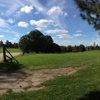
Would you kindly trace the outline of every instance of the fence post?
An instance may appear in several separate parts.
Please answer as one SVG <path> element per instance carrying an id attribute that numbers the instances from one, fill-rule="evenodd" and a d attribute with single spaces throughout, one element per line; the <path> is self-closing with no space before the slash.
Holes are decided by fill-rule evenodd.
<path id="1" fill-rule="evenodd" d="M 6 49 L 4 43 L 3 46 L 3 54 L 4 62 L 7 62 L 6 57 Z"/>

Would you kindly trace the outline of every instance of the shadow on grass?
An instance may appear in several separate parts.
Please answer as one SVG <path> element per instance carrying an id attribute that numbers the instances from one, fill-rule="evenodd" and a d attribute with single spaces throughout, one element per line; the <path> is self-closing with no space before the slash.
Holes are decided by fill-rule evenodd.
<path id="1" fill-rule="evenodd" d="M 0 62 L 0 71 L 9 72 L 15 71 L 20 69 L 24 67 L 22 66 L 24 65 L 13 62 Z"/>
<path id="2" fill-rule="evenodd" d="M 77 100 L 100 100 L 100 91 L 93 91 L 89 92 L 90 93 L 83 95 L 85 96 Z"/>

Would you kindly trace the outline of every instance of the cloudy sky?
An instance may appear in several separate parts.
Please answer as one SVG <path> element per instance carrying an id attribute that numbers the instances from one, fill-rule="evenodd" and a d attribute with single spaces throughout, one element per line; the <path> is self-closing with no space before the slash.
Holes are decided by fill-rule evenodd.
<path id="1" fill-rule="evenodd" d="M 54 42 L 60 45 L 65 45 L 63 46 L 72 45 L 78 45 L 83 44 L 87 46 L 88 45 L 92 45 L 93 43 L 94 42 L 99 45 L 100 45 L 100 36 L 98 36 L 98 34 L 99 32 L 94 29 L 93 30 L 93 26 L 88 25 L 88 23 L 80 18 L 79 13 L 79 11 L 77 10 L 73 0 L 0 0 L 0 40 L 4 41 L 8 40 L 12 42 L 18 42 L 21 36 L 22 36 L 29 33 L 31 31 L 35 29 L 37 29 L 41 31 L 44 35 L 49 35 L 53 38 Z"/>

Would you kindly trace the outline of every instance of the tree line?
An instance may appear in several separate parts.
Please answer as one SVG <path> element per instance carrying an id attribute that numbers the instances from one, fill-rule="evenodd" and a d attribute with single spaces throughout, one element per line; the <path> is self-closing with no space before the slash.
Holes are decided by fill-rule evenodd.
<path id="1" fill-rule="evenodd" d="M 0 42 L 0 46 L 1 48 L 4 43 L 5 44 L 7 48 L 18 48 L 18 43 L 15 42 L 13 43 L 7 40 L 5 41 L 7 42 L 3 43 L 2 39 Z"/>
<path id="2" fill-rule="evenodd" d="M 85 46 L 82 44 L 81 44 L 78 46 L 75 45 L 75 46 L 68 45 L 70 46 L 60 46 L 61 48 L 61 52 L 63 53 L 76 52 L 80 52 L 89 51 L 96 50 L 100 50 L 100 46 L 97 45 L 95 46 L 90 45 L 92 46 Z"/>
<path id="3" fill-rule="evenodd" d="M 100 50 L 100 46 L 96 45 L 97 46 L 86 46 L 86 47 L 82 44 L 81 43 L 78 47 L 77 45 L 73 46 L 70 45 L 66 46 L 59 46 L 58 44 L 54 43 L 52 37 L 48 35 L 46 35 L 46 36 L 42 34 L 39 30 L 34 30 L 29 33 L 30 34 L 24 35 L 20 38 L 19 43 L 12 43 L 7 40 L 5 43 L 6 47 L 11 48 L 20 48 L 24 54 L 25 53 L 33 52 L 40 53 L 60 53 L 75 52 L 81 52 L 93 50 Z M 3 44 L 3 41 L 0 41 L 0 48 Z"/>

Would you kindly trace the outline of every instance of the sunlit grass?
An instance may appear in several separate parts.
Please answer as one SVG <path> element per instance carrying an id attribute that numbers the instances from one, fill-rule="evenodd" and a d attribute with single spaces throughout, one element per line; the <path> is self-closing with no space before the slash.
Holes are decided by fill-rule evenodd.
<path id="1" fill-rule="evenodd" d="M 8 48 L 6 49 L 10 52 L 20 52 L 22 51 L 18 48 Z M 1 52 L 2 54 L 3 50 L 0 46 L 0 54 Z"/>
<path id="2" fill-rule="evenodd" d="M 68 67 L 74 67 L 87 66 L 91 65 L 95 63 L 98 63 L 99 62 L 100 52 L 100 51 L 93 51 L 95 52 L 91 51 L 93 52 L 86 52 L 80 53 L 82 52 L 78 53 L 71 53 L 55 54 L 33 54 L 35 53 L 31 54 L 26 54 L 22 56 L 23 55 L 21 55 L 17 57 L 16 58 L 20 64 L 24 64 L 22 65 L 26 66 L 26 68 L 31 69 L 36 69 L 49 68 L 53 68 Z"/>

